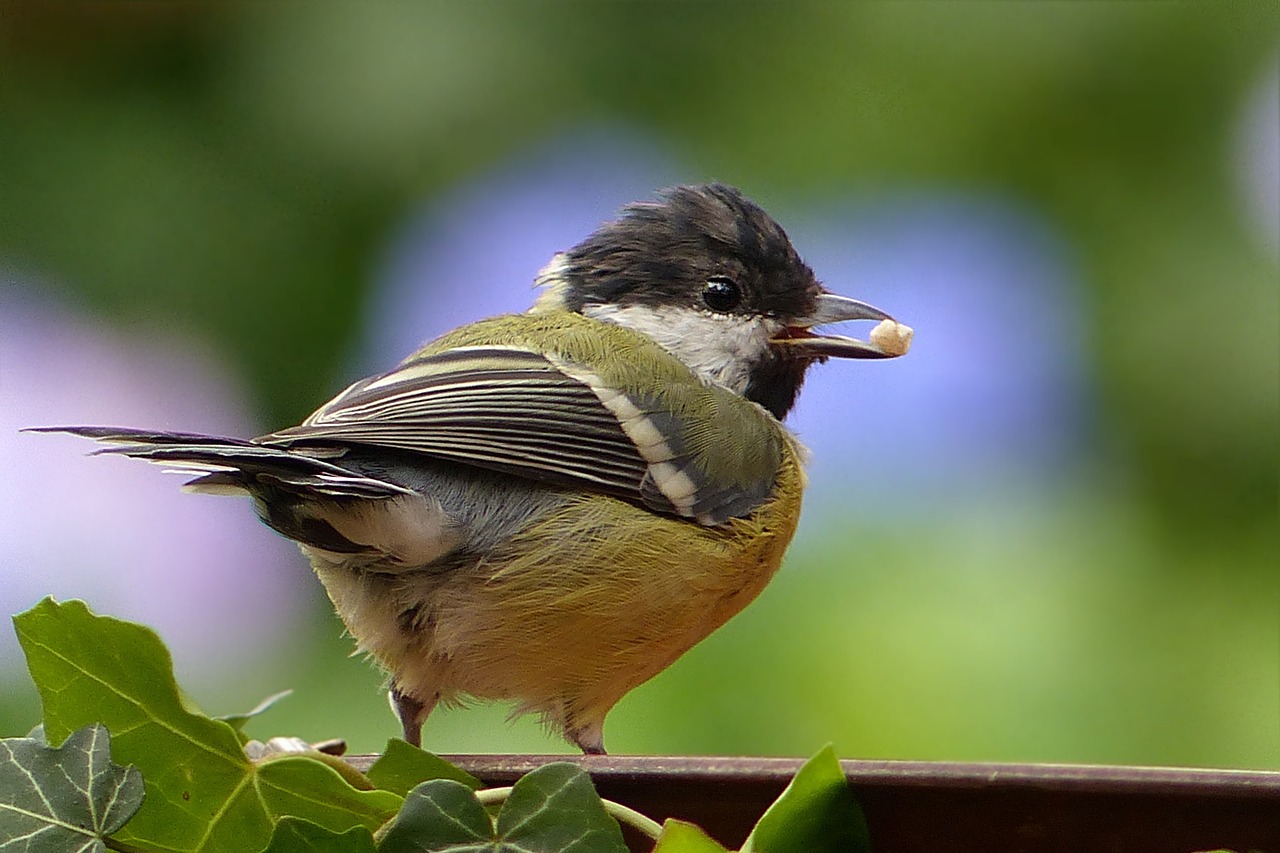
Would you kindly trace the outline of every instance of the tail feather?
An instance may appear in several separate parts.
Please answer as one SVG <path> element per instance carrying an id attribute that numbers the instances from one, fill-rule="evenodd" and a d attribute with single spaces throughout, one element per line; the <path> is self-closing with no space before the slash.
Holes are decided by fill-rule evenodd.
<path id="1" fill-rule="evenodd" d="M 248 440 L 191 433 L 147 430 L 124 427 L 94 426 L 27 427 L 23 432 L 47 433 L 65 433 L 109 443 L 148 445 L 170 445 L 183 444 L 226 447 L 255 447 L 254 443 Z"/>
<path id="2" fill-rule="evenodd" d="M 363 475 L 318 457 L 337 458 L 345 451 L 341 448 L 318 449 L 314 455 L 301 448 L 288 450 L 264 446 L 246 440 L 175 432 L 161 432 L 126 428 L 70 426 L 33 428 L 30 432 L 64 432 L 115 445 L 97 450 L 95 454 L 119 454 L 193 472 L 200 475 L 184 484 L 191 491 L 220 494 L 252 493 L 265 486 L 304 496 L 376 499 L 417 494 L 411 490 L 387 481 Z"/>

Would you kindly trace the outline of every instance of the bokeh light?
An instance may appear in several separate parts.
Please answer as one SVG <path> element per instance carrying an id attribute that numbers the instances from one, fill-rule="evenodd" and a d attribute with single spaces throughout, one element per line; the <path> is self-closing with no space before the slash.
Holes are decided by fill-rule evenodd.
<path id="1" fill-rule="evenodd" d="M 19 433 L 23 428 L 83 424 L 138 426 L 215 434 L 252 434 L 258 430 L 240 383 L 197 334 L 145 328 L 113 329 L 91 323 L 67 306 L 52 301 L 31 282 L 20 286 L 15 274 L 0 272 L 9 285 L 0 296 L 0 461 L 6 476 L 0 479 L 0 604 L 8 614 L 28 609 L 43 597 L 82 598 L 98 611 L 150 624 L 163 634 L 183 675 L 193 686 L 224 685 L 268 654 L 262 652 L 293 632 L 316 598 L 296 549 L 262 529 L 246 501 L 180 500 L 180 480 L 120 458 L 87 459 L 94 446 L 72 436 Z M 0 677 L 10 684 L 26 676 L 12 631 L 0 637 Z"/>
<path id="2" fill-rule="evenodd" d="M 425 339 L 463 321 L 527 306 L 536 269 L 622 205 L 675 181 L 717 179 L 740 186 L 778 217 L 827 285 L 884 307 L 918 329 L 913 353 L 889 364 L 829 364 L 815 370 L 792 423 L 815 453 L 804 524 L 780 576 L 753 607 L 619 706 L 608 725 L 614 751 L 806 754 L 831 739 L 844 755 L 1280 767 L 1280 271 L 1279 12 L 1274 4 L 997 4 L 47 3 L 19 0 L 0 21 L 0 268 L 27 271 L 0 294 L 0 564 L 7 596 L 73 595 L 158 626 L 210 711 L 239 711 L 269 691 L 297 689 L 252 731 L 347 738 L 356 750 L 375 751 L 395 729 L 374 671 L 356 658 L 292 547 L 255 525 L 245 503 L 179 495 L 174 479 L 138 462 L 84 457 L 82 442 L 15 431 L 51 421 L 102 421 L 247 434 L 293 423 L 349 381 L 392 364 Z M 531 721 L 503 724 L 504 707 L 442 712 L 427 725 L 427 745 L 442 752 L 562 749 Z M 10 640 L 0 720 L 11 733 L 30 727 L 34 692 L 15 674 Z"/>

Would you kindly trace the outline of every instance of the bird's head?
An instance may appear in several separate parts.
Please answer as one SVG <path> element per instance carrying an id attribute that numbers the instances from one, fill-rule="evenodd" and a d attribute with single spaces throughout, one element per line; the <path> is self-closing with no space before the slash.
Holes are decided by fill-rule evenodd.
<path id="1" fill-rule="evenodd" d="M 572 249 L 556 256 L 538 278 L 548 288 L 538 306 L 562 308 L 630 328 L 649 336 L 702 377 L 723 384 L 782 418 L 792 408 L 809 366 L 828 357 L 883 358 L 898 354 L 852 338 L 816 334 L 813 327 L 850 320 L 888 320 L 889 315 L 867 304 L 828 292 L 799 256 L 780 224 L 734 188 L 714 184 L 679 186 L 663 192 L 658 202 L 633 204 Z"/>

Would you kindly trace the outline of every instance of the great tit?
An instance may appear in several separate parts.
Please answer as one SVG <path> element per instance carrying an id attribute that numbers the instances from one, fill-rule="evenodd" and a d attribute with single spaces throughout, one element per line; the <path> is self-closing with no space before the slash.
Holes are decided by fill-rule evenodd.
<path id="1" fill-rule="evenodd" d="M 657 674 L 752 601 L 773 576 L 796 528 L 804 485 L 803 449 L 781 421 L 792 408 L 809 366 L 832 357 L 875 359 L 904 353 L 911 332 L 874 306 L 826 291 L 773 218 L 731 186 L 710 184 L 674 187 L 653 202 L 632 204 L 578 245 L 554 257 L 535 279 L 543 290 L 528 313 L 484 319 L 431 341 L 389 372 L 357 381 L 296 426 L 250 440 L 122 428 L 52 427 L 109 443 L 114 452 L 198 473 L 185 487 L 192 492 L 248 495 L 264 523 L 301 545 L 351 636 L 389 673 L 389 694 L 408 743 L 419 744 L 422 725 L 434 706 L 470 697 L 517 702 L 515 714 L 533 712 L 585 753 L 602 753 L 605 715 L 626 693 Z M 849 320 L 881 320 L 871 342 L 814 333 L 814 327 Z"/>

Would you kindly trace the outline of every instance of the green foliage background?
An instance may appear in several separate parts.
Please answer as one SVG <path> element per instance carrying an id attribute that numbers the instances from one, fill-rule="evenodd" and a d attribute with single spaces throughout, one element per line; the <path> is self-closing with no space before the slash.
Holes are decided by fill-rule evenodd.
<path id="1" fill-rule="evenodd" d="M 989 189 L 1029 200 L 1066 236 L 1085 276 L 1093 382 L 1103 403 L 1099 458 L 1080 461 L 1086 475 L 1047 512 L 1028 518 L 1012 507 L 976 514 L 963 507 L 897 526 L 856 527 L 830 506 L 809 509 L 836 522 L 797 545 L 782 576 L 748 613 L 623 703 L 609 720 L 614 751 L 805 753 L 833 738 L 845 756 L 1280 766 L 1280 609 L 1277 489 L 1280 424 L 1280 328 L 1276 260 L 1249 231 L 1230 164 L 1242 104 L 1280 49 L 1280 16 L 1274 3 L 175 3 L 54 4 L 0 1 L 0 251 L 11 264 L 40 271 L 107 322 L 145 321 L 189 329 L 225 351 L 249 376 L 268 424 L 292 423 L 341 383 L 373 257 L 388 229 L 416 203 L 571 123 L 615 118 L 657 131 L 700 170 L 786 198 L 903 185 Z M 312 737 L 347 736 L 357 749 L 377 749 L 392 729 L 376 684 L 317 600 L 315 627 L 201 703 L 228 712 L 287 685 L 299 692 L 271 715 L 282 731 Z M 428 745 L 442 751 L 557 750 L 531 723 L 503 727 L 499 708 L 433 717 Z M 32 692 L 0 701 L 6 732 L 20 733 L 34 716 Z M 1124 489 L 1107 476 L 1108 465 L 1124 468 Z"/>

